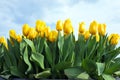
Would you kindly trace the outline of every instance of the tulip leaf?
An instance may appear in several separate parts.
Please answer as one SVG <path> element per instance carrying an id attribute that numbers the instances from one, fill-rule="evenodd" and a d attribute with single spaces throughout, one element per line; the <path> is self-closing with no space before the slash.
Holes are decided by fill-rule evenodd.
<path id="1" fill-rule="evenodd" d="M 75 43 L 74 38 L 72 33 L 70 34 L 66 36 L 65 36 L 63 48 L 63 55 L 62 56 L 64 61 L 66 61 L 69 55 L 72 55 L 73 52 L 75 47 Z"/>
<path id="2" fill-rule="evenodd" d="M 36 53 L 36 50 L 34 44 L 31 40 L 27 39 L 24 39 L 27 44 L 31 47 L 32 51 L 32 52 Z"/>
<path id="3" fill-rule="evenodd" d="M 97 68 L 97 67 L 96 63 L 92 60 L 88 59 L 84 59 L 82 63 L 82 66 L 85 71 L 90 74 L 94 74 Z"/>
<path id="4" fill-rule="evenodd" d="M 25 62 L 28 66 L 28 68 L 26 72 L 24 73 L 26 74 L 32 70 L 32 66 L 29 60 L 28 51 L 27 47 L 26 46 L 23 57 Z"/>
<path id="5" fill-rule="evenodd" d="M 45 53 L 47 61 L 48 61 L 51 66 L 52 64 L 52 53 L 46 41 L 45 44 L 45 52 L 47 53 Z"/>
<path id="6" fill-rule="evenodd" d="M 73 63 L 69 62 L 63 62 L 65 61 L 61 62 L 55 65 L 55 68 L 58 70 L 63 70 L 72 66 L 70 65 Z M 64 66 L 63 67 L 63 65 L 64 65 Z"/>
<path id="7" fill-rule="evenodd" d="M 76 77 L 80 78 L 78 76 L 85 71 L 80 67 L 70 67 L 72 68 L 68 68 L 64 70 L 65 74 L 65 76 L 66 74 L 68 78 L 78 78 Z"/>
<path id="8" fill-rule="evenodd" d="M 104 72 L 105 73 L 109 74 L 113 74 L 115 72 L 120 69 L 120 62 L 115 62 L 115 60 L 113 64 L 112 62 L 109 66 L 108 65 Z"/>
<path id="9" fill-rule="evenodd" d="M 96 63 L 97 65 L 98 76 L 100 76 L 103 72 L 105 68 L 105 63 L 97 63 L 99 62 Z"/>
<path id="10" fill-rule="evenodd" d="M 43 69 L 44 69 L 44 56 L 42 54 L 38 53 L 37 54 L 33 53 L 30 58 L 31 60 L 32 61 L 36 63 Z"/>
<path id="11" fill-rule="evenodd" d="M 50 70 L 47 70 L 43 71 L 34 75 L 36 79 L 45 78 L 49 77 L 51 74 Z"/>
<path id="12" fill-rule="evenodd" d="M 115 80 L 115 78 L 110 75 L 104 74 L 102 74 L 102 76 L 104 79 L 105 80 Z"/>
<path id="13" fill-rule="evenodd" d="M 21 70 L 20 72 L 16 66 L 10 66 L 10 71 L 12 75 L 22 78 L 26 76 L 22 73 L 21 74 Z"/>

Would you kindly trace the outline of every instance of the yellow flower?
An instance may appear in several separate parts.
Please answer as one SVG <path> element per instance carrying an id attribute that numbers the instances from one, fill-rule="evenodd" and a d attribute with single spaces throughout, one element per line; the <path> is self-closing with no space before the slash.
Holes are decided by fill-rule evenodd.
<path id="1" fill-rule="evenodd" d="M 108 38 L 108 39 L 110 42 L 110 44 L 115 45 L 117 45 L 120 39 L 120 38 L 119 34 L 111 34 Z"/>
<path id="2" fill-rule="evenodd" d="M 44 30 L 39 33 L 39 36 L 44 37 L 48 37 L 50 31 L 50 27 L 45 27 Z"/>
<path id="3" fill-rule="evenodd" d="M 94 36 L 96 37 L 96 41 L 99 42 L 100 38 L 100 37 L 98 33 Z"/>
<path id="4" fill-rule="evenodd" d="M 48 36 L 50 32 L 50 27 L 46 27 L 44 31 L 45 33 L 45 37 L 49 37 Z"/>
<path id="5" fill-rule="evenodd" d="M 104 36 L 106 32 L 106 24 L 99 24 L 98 29 L 99 34 Z"/>
<path id="6" fill-rule="evenodd" d="M 22 30 L 24 36 L 27 36 L 29 32 L 30 27 L 29 26 L 28 24 L 24 24 Z"/>
<path id="7" fill-rule="evenodd" d="M 17 35 L 16 39 L 19 43 L 20 42 L 22 41 L 22 36 L 21 35 Z"/>
<path id="8" fill-rule="evenodd" d="M 40 20 L 37 20 L 36 23 L 36 31 L 39 33 L 44 30 L 45 26 L 46 28 L 46 23 Z"/>
<path id="9" fill-rule="evenodd" d="M 33 28 L 31 27 L 28 34 L 27 38 L 32 39 L 33 39 L 37 36 L 37 32 L 36 32 L 35 28 Z"/>
<path id="10" fill-rule="evenodd" d="M 70 20 L 71 19 L 66 19 L 68 20 L 65 20 L 63 29 L 65 34 L 69 34 L 73 32 L 73 29 L 72 24 Z"/>
<path id="11" fill-rule="evenodd" d="M 56 26 L 56 30 L 61 31 L 62 31 L 63 27 L 63 24 L 61 20 L 58 20 Z"/>
<path id="12" fill-rule="evenodd" d="M 9 36 L 14 39 L 16 39 L 16 34 L 15 30 L 10 30 L 9 32 Z"/>
<path id="13" fill-rule="evenodd" d="M 86 23 L 82 22 L 79 24 L 79 33 L 84 33 L 85 31 L 85 24 Z"/>
<path id="14" fill-rule="evenodd" d="M 89 31 L 85 31 L 84 36 L 85 39 L 87 40 L 90 36 L 90 32 Z"/>
<path id="15" fill-rule="evenodd" d="M 54 30 L 52 30 L 49 34 L 48 39 L 50 39 L 48 40 L 52 42 L 56 41 L 58 34 L 58 32 Z"/>
<path id="16" fill-rule="evenodd" d="M 4 37 L 0 37 L 0 44 L 3 44 L 8 50 L 8 46 L 5 38 Z"/>
<path id="17" fill-rule="evenodd" d="M 90 24 L 89 31 L 90 33 L 94 35 L 98 32 L 98 23 L 95 21 L 94 21 Z"/>

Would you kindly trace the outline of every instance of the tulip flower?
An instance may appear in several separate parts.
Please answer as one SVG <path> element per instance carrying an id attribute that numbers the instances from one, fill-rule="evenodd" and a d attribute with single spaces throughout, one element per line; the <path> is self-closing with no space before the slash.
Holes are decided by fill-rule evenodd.
<path id="1" fill-rule="evenodd" d="M 98 29 L 99 34 L 104 36 L 106 32 L 106 24 L 99 24 Z"/>
<path id="2" fill-rule="evenodd" d="M 33 39 L 37 36 L 37 32 L 36 32 L 35 28 L 33 28 L 31 27 L 28 34 L 27 38 L 32 39 Z"/>
<path id="3" fill-rule="evenodd" d="M 58 36 L 58 32 L 54 30 L 50 32 L 48 37 L 49 41 L 54 42 L 56 41 Z"/>
<path id="4" fill-rule="evenodd" d="M 58 20 L 56 26 L 56 30 L 58 31 L 62 31 L 63 27 L 63 24 L 61 20 Z"/>
<path id="5" fill-rule="evenodd" d="M 22 41 L 22 36 L 21 35 L 17 35 L 16 39 L 19 43 L 20 42 Z"/>
<path id="6" fill-rule="evenodd" d="M 87 40 L 90 36 L 90 32 L 89 31 L 85 31 L 84 36 L 85 39 Z"/>
<path id="7" fill-rule="evenodd" d="M 10 30 L 9 32 L 9 36 L 14 39 L 16 39 L 16 31 L 14 30 Z"/>
<path id="8" fill-rule="evenodd" d="M 8 46 L 5 38 L 4 37 L 0 37 L 0 44 L 3 44 L 8 50 Z"/>
<path id="9" fill-rule="evenodd" d="M 24 36 L 27 36 L 29 32 L 30 27 L 29 26 L 28 24 L 24 24 L 22 30 Z"/>
<path id="10" fill-rule="evenodd" d="M 83 22 L 82 21 L 79 25 L 79 33 L 83 34 L 85 31 L 85 23 Z"/>
<path id="11" fill-rule="evenodd" d="M 110 44 L 115 45 L 117 45 L 120 39 L 120 38 L 119 34 L 111 34 L 108 38 L 108 39 L 110 42 Z"/>
<path id="12" fill-rule="evenodd" d="M 46 23 L 40 20 L 37 20 L 36 23 L 36 31 L 39 33 L 43 31 L 46 26 Z"/>
<path id="13" fill-rule="evenodd" d="M 92 35 L 95 35 L 98 31 L 98 23 L 95 21 L 94 21 L 90 24 L 89 31 Z"/>
<path id="14" fill-rule="evenodd" d="M 65 34 L 69 34 L 73 32 L 73 29 L 72 24 L 70 20 L 71 19 L 67 19 L 64 23 L 64 25 L 63 29 Z"/>

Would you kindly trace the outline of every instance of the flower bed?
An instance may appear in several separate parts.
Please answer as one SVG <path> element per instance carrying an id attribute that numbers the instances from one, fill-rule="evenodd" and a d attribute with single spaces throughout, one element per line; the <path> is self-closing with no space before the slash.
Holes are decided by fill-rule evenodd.
<path id="1" fill-rule="evenodd" d="M 91 22 L 90 26 L 88 31 L 85 27 L 85 23 L 83 22 L 80 23 L 78 32 L 79 32 L 77 41 L 75 38 L 74 31 L 70 19 L 67 19 L 63 24 L 61 20 L 57 21 L 56 26 L 56 30 L 50 30 L 50 26 L 49 28 L 44 21 L 38 20 L 36 22 L 35 28 L 31 27 L 27 24 L 24 24 L 22 30 L 23 34 L 21 35 L 16 34 L 15 30 L 10 30 L 9 32 L 10 38 L 7 39 L 7 42 L 4 37 L 0 37 L 0 76 L 5 79 L 18 78 L 23 79 L 21 78 L 36 79 L 86 79 L 109 80 L 113 80 L 120 75 L 120 58 L 116 56 L 120 55 L 120 47 L 116 47 L 120 39 L 120 35 L 116 34 L 112 34 L 108 36 L 106 33 L 106 24 L 99 23 L 95 21 Z"/>

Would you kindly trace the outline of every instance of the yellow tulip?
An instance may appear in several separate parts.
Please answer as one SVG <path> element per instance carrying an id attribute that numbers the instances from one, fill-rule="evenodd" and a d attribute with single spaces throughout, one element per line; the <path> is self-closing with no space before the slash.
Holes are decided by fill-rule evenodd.
<path id="1" fill-rule="evenodd" d="M 37 32 L 36 32 L 35 28 L 30 28 L 27 38 L 32 39 L 33 39 L 37 36 Z"/>
<path id="2" fill-rule="evenodd" d="M 50 32 L 48 37 L 49 41 L 54 42 L 57 40 L 58 32 L 54 30 Z"/>
<path id="3" fill-rule="evenodd" d="M 39 33 L 39 36 L 44 37 L 48 37 L 50 31 L 50 27 L 45 27 L 44 30 Z"/>
<path id="4" fill-rule="evenodd" d="M 64 25 L 63 29 L 65 34 L 69 34 L 73 32 L 73 29 L 72 24 L 70 20 L 71 19 L 67 19 L 64 23 Z"/>
<path id="5" fill-rule="evenodd" d="M 58 20 L 56 26 L 56 30 L 58 31 L 62 31 L 63 27 L 63 24 L 61 20 Z"/>
<path id="6" fill-rule="evenodd" d="M 108 38 L 108 39 L 110 42 L 110 44 L 115 45 L 117 45 L 120 39 L 120 38 L 119 34 L 111 34 Z"/>
<path id="7" fill-rule="evenodd" d="M 85 32 L 85 23 L 83 22 L 82 21 L 79 25 L 79 33 L 81 33 L 81 34 Z"/>
<path id="8" fill-rule="evenodd" d="M 85 39 L 87 40 L 90 36 L 90 32 L 89 31 L 85 31 L 84 36 Z"/>
<path id="9" fill-rule="evenodd" d="M 21 35 L 17 35 L 16 39 L 19 43 L 20 42 L 22 41 L 22 36 Z"/>
<path id="10" fill-rule="evenodd" d="M 4 37 L 0 37 L 0 44 L 3 44 L 8 50 L 8 46 L 5 38 Z"/>
<path id="11" fill-rule="evenodd" d="M 99 24 L 98 29 L 99 34 L 104 36 L 106 32 L 106 24 Z"/>
<path id="12" fill-rule="evenodd" d="M 45 33 L 45 35 L 47 38 L 50 32 L 50 27 L 46 27 L 44 31 Z"/>
<path id="13" fill-rule="evenodd" d="M 36 31 L 39 33 L 44 30 L 45 26 L 46 28 L 46 23 L 40 20 L 37 20 L 36 23 Z"/>
<path id="14" fill-rule="evenodd" d="M 16 34 L 15 30 L 10 30 L 9 32 L 9 36 L 12 38 L 16 39 Z"/>
<path id="15" fill-rule="evenodd" d="M 96 41 L 99 42 L 100 38 L 100 37 L 98 33 L 94 36 L 96 37 Z"/>
<path id="16" fill-rule="evenodd" d="M 29 26 L 28 24 L 24 24 L 22 30 L 24 36 L 27 36 L 29 32 L 30 27 Z"/>
<path id="17" fill-rule="evenodd" d="M 94 35 L 98 32 L 98 23 L 95 21 L 94 21 L 90 24 L 89 31 L 90 33 Z"/>

